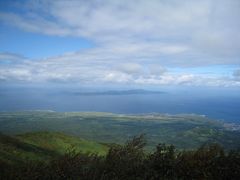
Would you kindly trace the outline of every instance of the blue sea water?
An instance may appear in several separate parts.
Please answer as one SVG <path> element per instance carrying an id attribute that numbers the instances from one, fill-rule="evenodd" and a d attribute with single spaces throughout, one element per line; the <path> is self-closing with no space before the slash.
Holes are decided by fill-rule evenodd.
<path id="1" fill-rule="evenodd" d="M 240 96 L 237 90 L 195 90 L 185 90 L 177 91 L 173 90 L 165 91 L 167 93 L 157 94 L 146 94 L 124 95 L 95 95 L 87 96 L 65 93 L 61 90 L 37 89 L 13 89 L 15 88 L 6 89 L 2 88 L 0 91 L 0 111 L 10 111 L 33 110 L 43 110 L 66 111 L 100 111 L 118 113 L 128 113 L 132 114 L 145 113 L 150 113 L 154 112 L 158 113 L 177 114 L 193 113 L 196 114 L 205 115 L 211 118 L 228 121 L 229 122 L 240 122 Z"/>

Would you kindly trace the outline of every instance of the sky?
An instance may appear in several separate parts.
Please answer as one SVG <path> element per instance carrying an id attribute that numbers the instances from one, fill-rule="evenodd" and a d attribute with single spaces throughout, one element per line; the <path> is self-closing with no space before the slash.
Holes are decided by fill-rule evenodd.
<path id="1" fill-rule="evenodd" d="M 146 0 L 35 0 L 0 0 L 0 85 L 10 84 L 60 84 L 101 85 L 129 87 L 130 85 L 160 87 L 165 86 L 218 87 L 240 88 L 240 0 L 234 0 Z"/>

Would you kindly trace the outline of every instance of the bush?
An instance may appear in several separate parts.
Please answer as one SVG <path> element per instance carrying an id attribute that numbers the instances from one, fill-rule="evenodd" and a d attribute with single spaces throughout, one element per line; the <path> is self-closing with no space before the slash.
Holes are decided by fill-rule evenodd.
<path id="1" fill-rule="evenodd" d="M 4 162 L 0 161 L 0 166 L 1 170 L 0 179 L 21 179 L 38 180 L 51 179 L 58 180 L 62 179 L 97 180 L 144 180 L 173 179 L 239 179 L 240 175 L 240 151 L 235 151 L 225 152 L 223 148 L 216 144 L 206 145 L 196 150 L 188 151 L 177 151 L 174 146 L 171 145 L 159 144 L 153 153 L 148 153 L 143 150 L 146 143 L 143 134 L 128 141 L 127 141 L 125 145 L 115 145 L 110 148 L 106 156 L 100 156 L 96 154 L 86 154 L 78 153 L 73 149 L 63 156 L 54 159 L 47 163 L 39 162 L 29 162 L 19 165 L 7 164 Z"/>

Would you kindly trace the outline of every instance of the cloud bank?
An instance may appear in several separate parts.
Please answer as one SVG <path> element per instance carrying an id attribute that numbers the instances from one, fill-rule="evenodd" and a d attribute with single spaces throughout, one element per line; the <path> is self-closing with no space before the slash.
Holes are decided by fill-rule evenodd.
<path id="1" fill-rule="evenodd" d="M 227 76 L 220 73 L 216 76 L 215 72 L 211 74 L 188 73 L 172 71 L 172 68 L 195 68 L 209 66 L 233 65 L 239 68 L 240 62 L 240 0 L 204 0 L 200 1 L 188 0 L 181 1 L 175 0 L 148 0 L 103 0 L 91 0 L 87 1 L 79 0 L 58 0 L 54 1 L 48 0 L 42 0 L 36 1 L 28 0 L 21 4 L 15 4 L 16 7 L 20 8 L 22 12 L 10 11 L 0 11 L 0 21 L 4 23 L 28 32 L 32 32 L 54 36 L 79 37 L 88 39 L 96 45 L 92 48 L 38 60 L 24 60 L 20 63 L 0 63 L 0 81 L 27 81 L 42 82 L 51 81 L 55 82 L 106 83 L 169 85 L 199 85 L 222 86 L 239 86 L 239 81 L 235 74 Z M 0 59 L 5 56 L 2 52 Z"/>

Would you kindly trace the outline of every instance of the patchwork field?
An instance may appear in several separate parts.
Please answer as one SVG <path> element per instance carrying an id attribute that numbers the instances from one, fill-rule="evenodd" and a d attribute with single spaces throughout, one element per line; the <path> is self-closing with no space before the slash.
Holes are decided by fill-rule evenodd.
<path id="1" fill-rule="evenodd" d="M 159 143 L 173 144 L 179 149 L 194 149 L 206 143 L 218 143 L 228 149 L 235 149 L 240 147 L 240 132 L 238 129 L 239 125 L 229 124 L 216 120 L 208 119 L 207 117 L 189 114 L 183 115 L 146 114 L 138 115 L 115 114 L 99 112 L 63 112 L 41 111 L 24 111 L 20 112 L 0 112 L 0 132 L 9 135 L 18 135 L 17 138 L 23 140 L 27 143 L 35 145 L 45 146 L 41 139 L 48 139 L 50 144 L 56 148 L 60 145 L 65 150 L 66 148 L 64 143 L 72 141 L 77 145 L 79 145 L 72 139 L 61 140 L 60 144 L 51 144 L 55 142 L 55 139 L 51 140 L 51 134 L 30 134 L 33 132 L 45 131 L 54 132 L 59 132 L 97 142 L 104 143 L 115 143 L 120 144 L 124 142 L 128 139 L 136 135 L 145 134 L 147 142 L 147 149 L 151 149 Z M 57 135 L 61 139 L 61 133 Z M 98 147 L 97 152 L 102 147 Z M 18 134 L 29 133 L 22 135 Z M 104 151 L 100 150 L 102 154 Z"/>

